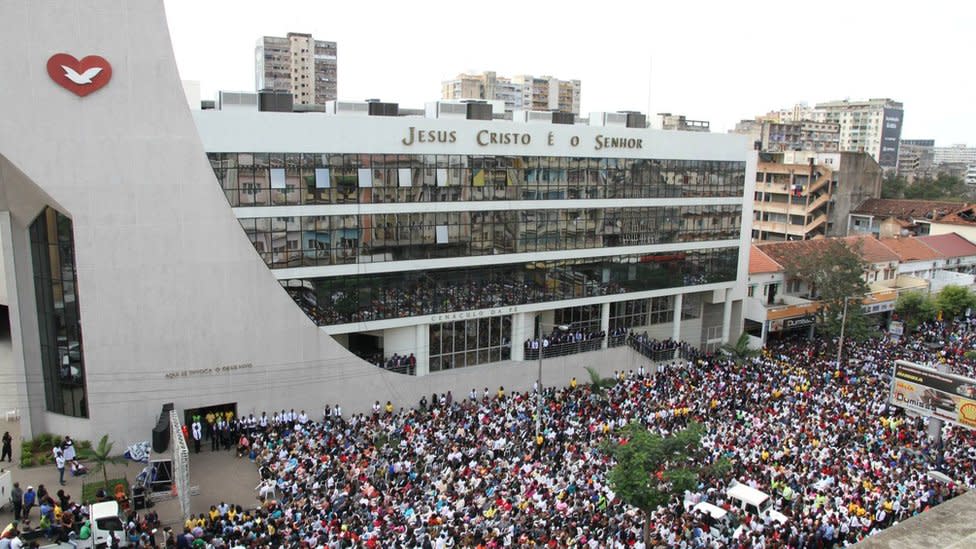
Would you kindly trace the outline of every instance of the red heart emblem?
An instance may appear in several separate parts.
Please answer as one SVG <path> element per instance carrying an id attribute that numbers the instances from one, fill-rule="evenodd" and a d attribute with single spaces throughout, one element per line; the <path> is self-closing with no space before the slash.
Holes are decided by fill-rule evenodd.
<path id="1" fill-rule="evenodd" d="M 79 61 L 72 55 L 65 53 L 57 53 L 49 58 L 47 65 L 47 71 L 52 80 L 78 96 L 83 97 L 104 87 L 111 80 L 112 69 L 107 60 L 100 56 L 95 55 L 87 56 Z"/>

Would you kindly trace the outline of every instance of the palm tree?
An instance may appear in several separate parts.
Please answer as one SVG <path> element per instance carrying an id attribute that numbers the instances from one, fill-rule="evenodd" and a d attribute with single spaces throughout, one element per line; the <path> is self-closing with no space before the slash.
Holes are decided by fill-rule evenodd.
<path id="1" fill-rule="evenodd" d="M 601 398 L 604 396 L 605 390 L 610 388 L 617 384 L 617 380 L 613 378 L 602 378 L 597 370 L 592 367 L 585 367 L 590 377 L 591 392 L 595 395 Z"/>
<path id="2" fill-rule="evenodd" d="M 106 433 L 99 441 L 96 447 L 91 449 L 86 452 L 84 457 L 93 461 L 92 472 L 102 471 L 103 475 L 104 487 L 108 490 L 107 465 L 112 464 L 127 463 L 123 458 L 112 455 L 113 443 L 108 440 L 108 436 Z"/>
<path id="3" fill-rule="evenodd" d="M 727 344 L 722 346 L 721 350 L 735 362 L 739 364 L 752 357 L 758 355 L 760 351 L 749 348 L 749 337 L 747 333 L 743 332 L 734 344 Z"/>

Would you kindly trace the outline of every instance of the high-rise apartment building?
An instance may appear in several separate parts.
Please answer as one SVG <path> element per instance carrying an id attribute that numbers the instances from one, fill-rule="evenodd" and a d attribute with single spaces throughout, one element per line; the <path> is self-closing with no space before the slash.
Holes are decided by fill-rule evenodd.
<path id="1" fill-rule="evenodd" d="M 311 34 L 299 33 L 289 33 L 286 37 L 264 36 L 257 41 L 255 52 L 255 73 L 257 90 L 291 91 L 294 99 L 294 105 L 323 105 L 328 101 L 337 99 L 337 42 L 314 40 Z"/>
<path id="2" fill-rule="evenodd" d="M 762 150 L 766 152 L 802 151 L 823 152 L 838 152 L 840 129 L 839 124 L 827 122 L 817 122 L 806 119 L 801 120 L 777 122 L 768 120 L 763 122 L 761 134 Z"/>
<path id="3" fill-rule="evenodd" d="M 903 118 L 903 104 L 887 98 L 858 101 L 844 100 L 818 103 L 812 112 L 813 119 L 818 122 L 838 124 L 840 128 L 840 150 L 850 152 L 866 152 L 883 168 L 891 171 L 897 167 L 900 136 Z"/>
<path id="4" fill-rule="evenodd" d="M 579 80 L 562 80 L 549 76 L 518 75 L 511 78 L 502 77 L 491 71 L 487 71 L 479 74 L 459 74 L 455 79 L 442 82 L 442 98 L 450 100 L 475 99 L 504 101 L 506 111 L 525 110 L 569 112 L 578 115 L 580 111 L 580 98 L 581 84 Z"/>

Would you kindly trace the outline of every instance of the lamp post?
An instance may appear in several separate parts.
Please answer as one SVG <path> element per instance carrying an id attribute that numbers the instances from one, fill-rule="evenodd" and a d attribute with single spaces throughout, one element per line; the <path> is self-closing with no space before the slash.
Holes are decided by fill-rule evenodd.
<path id="1" fill-rule="evenodd" d="M 542 361 L 544 348 L 542 335 L 543 325 L 540 318 L 538 323 L 537 334 L 537 341 L 539 346 L 538 353 L 537 393 L 537 405 L 535 427 L 535 436 L 536 442 L 541 432 L 541 420 L 543 404 L 542 367 Z M 569 325 L 557 325 L 553 326 L 563 332 L 569 329 Z"/>

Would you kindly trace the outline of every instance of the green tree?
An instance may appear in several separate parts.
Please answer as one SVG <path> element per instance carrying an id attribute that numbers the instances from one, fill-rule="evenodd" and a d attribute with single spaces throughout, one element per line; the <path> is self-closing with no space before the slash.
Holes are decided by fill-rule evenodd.
<path id="1" fill-rule="evenodd" d="M 895 310 L 900 320 L 902 320 L 908 333 L 912 332 L 923 322 L 935 318 L 937 310 L 937 306 L 934 300 L 923 292 L 917 291 L 903 293 L 899 296 L 895 306 Z"/>
<path id="2" fill-rule="evenodd" d="M 108 488 L 108 481 L 107 466 L 110 464 L 126 463 L 125 459 L 112 455 L 113 443 L 108 440 L 108 435 L 103 435 L 96 447 L 89 449 L 84 454 L 85 458 L 91 460 L 93 464 L 91 469 L 93 473 L 101 471 L 103 475 L 104 487 Z"/>
<path id="3" fill-rule="evenodd" d="M 613 378 L 602 378 L 597 370 L 592 367 L 585 367 L 590 377 L 591 392 L 601 398 L 603 398 L 606 390 L 616 385 L 617 380 Z"/>
<path id="4" fill-rule="evenodd" d="M 760 351 L 749 347 L 749 336 L 746 332 L 742 332 L 734 344 L 725 344 L 721 348 L 732 360 L 738 364 L 742 363 L 751 358 L 758 355 Z"/>
<path id="5" fill-rule="evenodd" d="M 909 199 L 943 200 L 964 202 L 967 198 L 969 190 L 962 178 L 941 172 L 935 179 L 923 178 L 916 180 L 913 184 L 905 186 L 902 193 L 904 198 Z M 884 185 L 882 192 L 884 194 Z"/>
<path id="6" fill-rule="evenodd" d="M 946 285 L 939 293 L 937 297 L 936 302 L 938 309 L 942 311 L 944 319 L 950 320 L 963 314 L 968 308 L 972 308 L 976 309 L 976 296 L 966 287 L 955 285 Z"/>
<path id="7" fill-rule="evenodd" d="M 611 487 L 624 502 L 639 509 L 644 515 L 643 534 L 645 546 L 650 547 L 650 531 L 648 517 L 655 509 L 668 503 L 696 485 L 700 476 L 724 474 L 728 469 L 728 463 L 723 460 L 706 467 L 695 466 L 695 459 L 701 451 L 700 440 L 704 430 L 700 424 L 692 422 L 684 429 L 668 437 L 662 437 L 648 431 L 641 423 L 633 422 L 620 430 L 623 442 L 609 442 L 608 449 L 616 462 L 608 476 Z"/>
<path id="8" fill-rule="evenodd" d="M 811 298 L 817 299 L 822 303 L 817 315 L 817 329 L 833 338 L 839 336 L 843 322 L 845 337 L 861 341 L 873 334 L 859 304 L 869 290 L 863 276 L 868 266 L 861 257 L 859 240 L 852 246 L 842 239 L 822 240 L 822 245 L 805 247 L 801 253 L 792 254 L 782 258 L 788 279 L 798 279 L 809 285 Z M 843 319 L 846 301 L 846 324 Z"/>
<path id="9" fill-rule="evenodd" d="M 881 198 L 888 199 L 897 199 L 904 198 L 905 189 L 908 185 L 908 181 L 903 176 L 899 176 L 892 174 L 890 174 L 884 177 L 881 192 Z"/>

